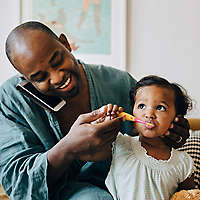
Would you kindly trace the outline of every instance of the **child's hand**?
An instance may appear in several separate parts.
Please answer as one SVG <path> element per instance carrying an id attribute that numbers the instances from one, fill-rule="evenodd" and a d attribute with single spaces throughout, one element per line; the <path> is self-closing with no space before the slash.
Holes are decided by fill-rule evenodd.
<path id="1" fill-rule="evenodd" d="M 118 106 L 119 105 L 108 104 L 104 106 L 104 111 L 105 115 L 95 121 L 92 122 L 92 124 L 93 124 L 101 123 L 105 121 L 111 120 L 118 117 L 118 114 L 121 112 L 123 112 L 123 108 Z"/>
<path id="2" fill-rule="evenodd" d="M 115 105 L 109 104 L 107 106 L 107 111 L 106 115 L 105 120 L 110 120 L 115 118 L 119 116 L 117 115 L 121 112 L 123 112 L 123 108 L 118 106 L 119 105 Z"/>

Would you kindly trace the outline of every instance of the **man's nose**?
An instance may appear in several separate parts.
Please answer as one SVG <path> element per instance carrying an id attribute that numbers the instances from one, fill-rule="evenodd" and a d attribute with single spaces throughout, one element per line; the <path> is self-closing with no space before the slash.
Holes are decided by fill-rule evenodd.
<path id="1" fill-rule="evenodd" d="M 56 86 L 61 84 L 63 79 L 63 78 L 59 73 L 53 72 L 52 71 L 50 78 L 50 84 L 52 85 L 56 85 Z"/>

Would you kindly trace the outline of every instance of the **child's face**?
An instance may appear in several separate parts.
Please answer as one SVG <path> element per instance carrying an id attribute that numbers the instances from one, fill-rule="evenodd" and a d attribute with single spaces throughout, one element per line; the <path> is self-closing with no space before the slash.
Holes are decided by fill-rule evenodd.
<path id="1" fill-rule="evenodd" d="M 155 126 L 145 126 L 144 124 L 136 123 L 135 122 L 135 127 L 141 136 L 142 135 L 151 138 L 159 136 L 164 135 L 168 129 L 171 123 L 174 119 L 176 114 L 175 111 L 175 102 L 174 91 L 170 89 L 156 86 L 157 85 L 154 85 L 150 86 L 146 86 L 139 88 L 136 94 L 134 107 L 133 110 L 133 115 L 140 119 L 144 120 L 144 121 L 152 123 Z"/>

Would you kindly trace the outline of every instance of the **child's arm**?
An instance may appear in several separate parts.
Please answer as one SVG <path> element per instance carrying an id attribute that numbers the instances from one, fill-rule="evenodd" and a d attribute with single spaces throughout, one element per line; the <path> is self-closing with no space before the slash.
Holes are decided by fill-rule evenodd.
<path id="1" fill-rule="evenodd" d="M 179 184 L 177 191 L 184 190 L 186 190 L 195 189 L 194 176 L 194 174 L 192 174 L 189 178 L 185 179 L 182 183 Z"/>

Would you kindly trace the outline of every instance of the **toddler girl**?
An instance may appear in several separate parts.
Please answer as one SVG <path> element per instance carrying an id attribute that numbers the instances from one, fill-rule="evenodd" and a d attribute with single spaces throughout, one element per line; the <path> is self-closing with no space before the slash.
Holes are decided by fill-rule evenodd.
<path id="1" fill-rule="evenodd" d="M 134 124 L 139 136 L 133 137 L 119 133 L 115 142 L 113 145 L 112 162 L 110 170 L 106 179 L 106 185 L 115 200 L 168 200 L 177 190 L 194 188 L 194 179 L 193 175 L 194 167 L 192 159 L 187 153 L 178 151 L 166 145 L 163 139 L 167 132 L 168 128 L 170 128 L 176 116 L 180 115 L 184 116 L 192 104 L 189 98 L 181 87 L 177 84 L 171 83 L 164 79 L 156 76 L 148 76 L 141 79 L 131 91 L 130 96 L 134 105 L 133 110 L 133 115 L 138 118 L 152 124 L 152 126 L 136 123 Z M 111 119 L 118 113 L 122 111 L 122 109 L 115 105 L 108 105 L 108 114 L 112 115 Z"/>

